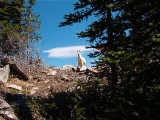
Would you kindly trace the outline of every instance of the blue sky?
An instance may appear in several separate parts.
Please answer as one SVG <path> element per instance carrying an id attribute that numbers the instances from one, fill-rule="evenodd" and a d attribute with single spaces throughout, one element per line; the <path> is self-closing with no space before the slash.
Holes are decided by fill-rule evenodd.
<path id="1" fill-rule="evenodd" d="M 77 37 L 76 33 L 83 31 L 87 26 L 93 19 L 89 19 L 91 20 L 87 21 L 77 24 L 72 25 L 74 26 L 58 27 L 60 21 L 61 22 L 65 20 L 63 18 L 65 14 L 68 14 L 74 12 L 73 10 L 74 6 L 72 5 L 78 0 L 37 0 L 37 4 L 34 7 L 34 13 L 38 14 L 40 15 L 39 20 L 43 22 L 42 23 L 41 26 L 42 30 L 38 31 L 43 37 L 39 42 L 40 54 L 44 60 L 45 60 L 47 65 L 53 65 L 59 68 L 64 65 L 72 65 L 77 66 L 77 59 L 76 50 L 79 49 L 82 51 L 82 56 L 86 57 L 87 63 L 88 68 L 92 65 L 89 63 L 94 61 L 93 57 L 91 60 L 87 55 L 92 51 L 94 50 L 87 50 L 83 47 L 91 45 L 87 42 L 87 38 L 83 39 Z"/>

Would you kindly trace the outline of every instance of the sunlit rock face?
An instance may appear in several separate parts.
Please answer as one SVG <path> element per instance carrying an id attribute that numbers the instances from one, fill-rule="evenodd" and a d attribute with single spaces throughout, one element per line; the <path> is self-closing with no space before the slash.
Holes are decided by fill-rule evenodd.
<path id="1" fill-rule="evenodd" d="M 8 65 L 3 66 L 5 67 L 0 68 L 0 81 L 3 81 L 1 82 L 6 83 L 8 80 L 10 70 L 10 66 Z"/>

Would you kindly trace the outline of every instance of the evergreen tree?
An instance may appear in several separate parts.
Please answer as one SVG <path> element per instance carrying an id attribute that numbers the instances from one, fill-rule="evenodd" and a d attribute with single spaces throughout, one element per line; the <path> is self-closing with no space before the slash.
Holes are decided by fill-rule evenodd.
<path id="1" fill-rule="evenodd" d="M 1 15 L 0 22 L 0 30 L 1 42 L 0 40 L 1 48 L 1 54 L 14 55 L 19 55 L 24 53 L 25 50 L 26 52 L 26 46 L 32 45 L 31 41 L 32 42 L 34 42 L 38 40 L 39 36 L 36 32 L 40 27 L 39 28 L 40 23 L 38 20 L 38 15 L 36 15 L 33 13 L 32 12 L 33 9 L 32 8 L 35 4 L 35 0 L 31 0 L 27 1 L 23 0 L 5 0 L 7 1 L 1 0 L 0 3 L 2 7 L 0 9 L 0 17 Z M 27 56 L 26 54 L 22 56 Z"/>
<path id="2" fill-rule="evenodd" d="M 100 49 L 102 51 L 97 52 L 97 51 L 93 54 L 90 55 L 91 57 L 100 56 L 100 60 L 98 61 L 97 62 L 97 66 L 103 67 L 102 71 L 101 72 L 103 76 L 107 76 L 111 83 L 117 83 L 120 78 L 120 72 L 118 67 L 115 58 L 113 60 L 113 55 L 112 53 L 117 51 L 118 43 L 118 39 L 123 38 L 125 34 L 124 30 L 122 28 L 122 22 L 120 21 L 116 21 L 115 19 L 116 15 L 115 14 L 111 9 L 111 4 L 114 2 L 111 0 L 106 1 L 104 0 L 81 0 L 75 4 L 75 8 L 76 12 L 72 14 L 72 13 L 68 15 L 65 15 L 65 22 L 60 23 L 60 26 L 71 25 L 75 23 L 77 23 L 89 18 L 90 16 L 94 16 L 97 20 L 90 24 L 86 30 L 78 34 L 79 37 L 88 38 L 92 48 Z"/>
<path id="3" fill-rule="evenodd" d="M 157 0 L 152 1 L 132 0 L 128 0 L 130 1 L 121 2 L 117 3 L 113 8 L 117 8 L 117 6 L 121 6 L 117 9 L 121 11 L 121 15 L 116 19 L 121 20 L 123 20 L 124 24 L 123 26 L 125 30 L 129 30 L 129 33 L 125 40 L 121 40 L 121 44 L 122 42 L 127 45 L 122 45 L 121 49 L 122 48 L 124 52 L 123 57 L 119 58 L 121 59 L 121 66 L 123 66 L 124 75 L 126 75 L 130 79 L 143 80 L 147 81 L 151 80 L 156 79 L 159 77 L 159 73 L 160 71 L 158 70 L 160 63 L 159 65 L 160 50 L 159 45 L 160 47 L 160 43 L 159 32 L 160 34 L 159 23 L 160 19 L 156 16 L 159 16 L 160 12 L 159 7 L 160 5 Z M 124 48 L 126 47 L 127 49 Z"/>
<path id="4" fill-rule="evenodd" d="M 109 79 L 115 84 L 119 78 L 119 80 L 125 79 L 129 77 L 129 79 L 136 79 L 134 74 L 139 74 L 149 70 L 150 72 L 149 68 L 153 69 L 159 66 L 159 52 L 160 54 L 159 47 L 159 16 L 159 4 L 157 0 L 152 1 L 132 0 L 123 1 L 119 0 L 80 0 L 75 4 L 74 4 L 76 12 L 64 16 L 65 21 L 59 24 L 60 26 L 73 25 L 74 23 L 78 23 L 83 21 L 89 19 L 90 16 L 94 16 L 97 20 L 87 27 L 84 32 L 78 33 L 79 37 L 88 38 L 92 46 L 90 47 L 96 48 L 101 50 L 100 53 L 96 52 L 95 54 L 91 54 L 91 57 L 94 57 L 96 55 L 100 56 L 99 60 L 98 65 L 105 66 L 104 73 L 109 73 L 111 74 L 106 74 Z M 154 74 L 158 75 L 159 70 L 154 71 Z M 148 78 L 149 74 L 146 74 L 146 78 Z"/>
<path id="5" fill-rule="evenodd" d="M 78 91 L 75 98 L 75 115 L 76 119 L 104 119 L 117 120 L 115 119 L 124 120 L 140 120 L 144 119 L 149 120 L 153 120 L 160 119 L 159 115 L 160 109 L 159 95 L 160 93 L 160 60 L 159 62 L 160 54 L 160 30 L 159 26 L 160 22 L 160 4 L 158 0 L 152 0 L 154 1 L 146 0 L 86 0 L 80 0 L 75 4 L 74 4 L 76 12 L 65 16 L 65 21 L 60 24 L 60 26 L 72 25 L 83 21 L 89 19 L 90 16 L 94 16 L 97 20 L 92 23 L 88 27 L 84 32 L 78 33 L 79 37 L 89 38 L 91 45 L 91 47 L 99 49 L 101 51 L 91 55 L 92 58 L 96 55 L 99 56 L 99 61 L 96 63 L 102 67 L 103 67 L 103 76 L 106 75 L 114 84 L 114 86 L 110 85 L 105 86 L 100 89 L 98 85 L 96 86 L 90 82 L 86 84 L 82 84 L 83 89 Z M 117 81 L 117 79 L 120 80 L 120 84 L 115 84 Z"/>

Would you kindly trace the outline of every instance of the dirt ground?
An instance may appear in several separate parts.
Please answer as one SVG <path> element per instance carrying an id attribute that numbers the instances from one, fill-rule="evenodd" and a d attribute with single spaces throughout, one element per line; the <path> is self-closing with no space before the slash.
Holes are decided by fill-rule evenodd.
<path id="1" fill-rule="evenodd" d="M 42 66 L 38 65 L 30 68 L 33 68 L 25 72 L 32 78 L 29 80 L 24 80 L 19 76 L 15 74 L 10 75 L 9 79 L 7 83 L 3 85 L 2 90 L 4 92 L 10 93 L 13 94 L 25 94 L 33 96 L 46 97 L 47 97 L 52 93 L 56 93 L 66 91 L 71 91 L 75 88 L 77 84 L 77 80 L 84 80 L 88 79 L 86 75 L 82 72 L 73 72 L 73 71 L 69 69 L 67 70 L 44 67 L 45 66 Z M 22 90 L 17 90 L 12 88 L 8 88 L 7 86 L 12 84 L 23 87 L 22 88 Z M 56 73 L 55 75 L 47 75 L 47 73 L 49 69 L 57 72 Z"/>

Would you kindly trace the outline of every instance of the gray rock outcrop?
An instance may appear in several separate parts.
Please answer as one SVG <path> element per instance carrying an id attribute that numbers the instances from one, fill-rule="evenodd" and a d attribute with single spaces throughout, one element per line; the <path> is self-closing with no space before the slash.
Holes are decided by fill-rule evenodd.
<path id="1" fill-rule="evenodd" d="M 2 66 L 3 65 L 10 65 L 10 69 L 21 76 L 26 80 L 29 80 L 30 78 L 30 76 L 28 75 L 17 66 L 17 64 L 12 61 L 11 62 L 8 58 L 5 58 L 1 59 Z"/>
<path id="2" fill-rule="evenodd" d="M 18 119 L 15 115 L 12 108 L 11 107 L 0 95 L 0 116 L 7 120 L 18 120 Z"/>
<path id="3" fill-rule="evenodd" d="M 7 82 L 9 77 L 10 67 L 9 65 L 5 65 L 4 67 L 0 68 L 0 81 L 2 81 L 2 83 L 6 83 Z"/>

